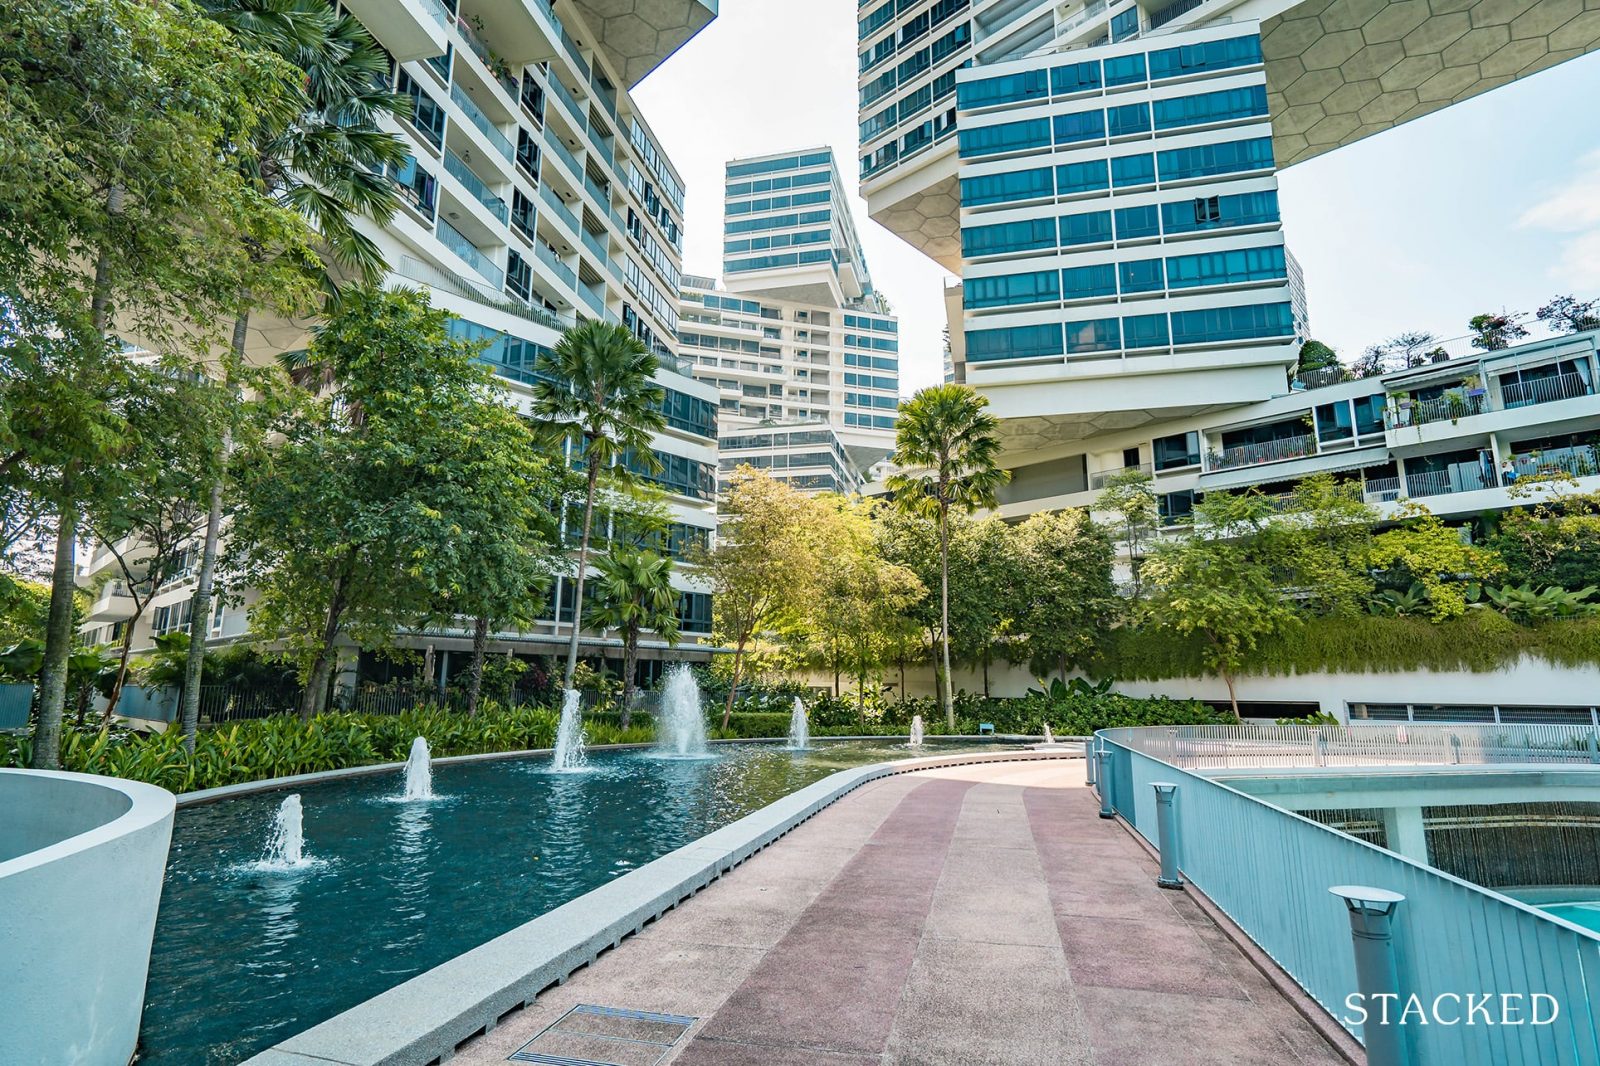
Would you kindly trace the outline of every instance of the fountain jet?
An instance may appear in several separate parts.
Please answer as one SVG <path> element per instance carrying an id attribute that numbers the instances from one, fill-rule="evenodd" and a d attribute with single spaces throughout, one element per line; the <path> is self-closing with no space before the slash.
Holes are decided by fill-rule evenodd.
<path id="1" fill-rule="evenodd" d="M 585 738 L 582 726 L 579 691 L 568 689 L 564 693 L 563 704 L 558 727 L 553 758 L 553 768 L 558 772 L 572 772 L 586 769 L 587 761 L 584 751 Z"/>
<path id="2" fill-rule="evenodd" d="M 707 753 L 706 721 L 702 708 L 700 691 L 687 664 L 679 663 L 668 669 L 663 687 L 657 722 L 657 752 L 670 757 L 689 758 L 705 757 Z"/>
<path id="3" fill-rule="evenodd" d="M 924 733 L 924 726 L 921 714 L 914 716 L 911 724 L 909 742 L 910 746 L 915 747 L 919 747 L 923 745 Z"/>
<path id="4" fill-rule="evenodd" d="M 1043 742 L 1048 745 L 1054 744 L 1056 742 L 1050 725 L 1047 721 L 1043 726 Z"/>
<path id="5" fill-rule="evenodd" d="M 406 801 L 434 800 L 435 796 L 432 784 L 432 775 L 430 751 L 426 739 L 418 735 L 412 743 L 404 771 L 404 788 L 402 799 Z"/>
<path id="6" fill-rule="evenodd" d="M 797 695 L 794 700 L 789 732 L 788 748 L 792 750 L 806 750 L 809 746 L 809 728 L 805 706 Z"/>
<path id="7" fill-rule="evenodd" d="M 290 794 L 284 799 L 275 815 L 273 829 L 260 865 L 264 868 L 283 870 L 302 868 L 311 864 L 304 853 L 303 812 L 300 794 Z"/>

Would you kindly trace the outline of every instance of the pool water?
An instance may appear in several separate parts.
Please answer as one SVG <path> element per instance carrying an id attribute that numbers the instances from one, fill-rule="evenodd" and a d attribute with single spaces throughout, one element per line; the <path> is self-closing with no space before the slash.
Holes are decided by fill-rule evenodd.
<path id="1" fill-rule="evenodd" d="M 1539 909 L 1596 933 L 1600 933 L 1600 902 L 1590 901 L 1545 904 L 1540 905 Z"/>
<path id="2" fill-rule="evenodd" d="M 140 1041 L 140 1066 L 229 1066 L 837 770 L 879 761 L 973 748 L 932 743 L 920 752 L 890 740 L 882 742 L 827 742 L 798 753 L 770 744 L 718 745 L 713 760 L 663 760 L 641 751 L 593 753 L 587 773 L 551 774 L 548 756 L 436 767 L 434 801 L 399 802 L 401 771 L 301 787 L 307 867 L 291 871 L 260 869 L 259 862 L 284 792 L 262 793 L 178 811 L 156 933 Z"/>

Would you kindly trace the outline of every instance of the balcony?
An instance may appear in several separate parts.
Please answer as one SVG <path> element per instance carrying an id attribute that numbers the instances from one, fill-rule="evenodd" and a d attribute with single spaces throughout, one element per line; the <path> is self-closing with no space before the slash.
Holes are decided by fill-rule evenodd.
<path id="1" fill-rule="evenodd" d="M 558 157 L 569 171 L 574 186 L 580 181 L 586 172 L 572 152 L 548 127 L 545 131 L 545 142 L 550 151 Z"/>
<path id="2" fill-rule="evenodd" d="M 575 98 L 558 77 L 553 74 L 548 78 L 548 83 L 551 93 L 561 101 L 578 130 L 586 131 L 588 126 L 587 117 Z"/>
<path id="3" fill-rule="evenodd" d="M 1211 471 L 1220 471 L 1308 457 L 1318 453 L 1315 436 L 1307 434 L 1208 452 L 1206 459 L 1206 470 Z"/>
<path id="4" fill-rule="evenodd" d="M 1110 480 L 1132 473 L 1141 473 L 1148 477 L 1153 477 L 1153 468 L 1152 464 L 1145 463 L 1112 470 L 1096 472 L 1090 475 L 1089 484 L 1091 490 L 1098 491 L 1104 488 Z"/>
<path id="5" fill-rule="evenodd" d="M 469 240 L 445 220 L 440 219 L 436 231 L 441 242 L 476 271 L 481 276 L 490 282 L 497 291 L 505 284 L 503 272 L 497 267 Z"/>
<path id="6" fill-rule="evenodd" d="M 1384 412 L 1384 423 L 1386 430 L 1414 427 L 1447 420 L 1453 423 L 1464 417 L 1469 417 L 1485 413 L 1489 408 L 1487 397 L 1484 393 L 1473 394 L 1461 389 L 1451 391 L 1443 396 L 1429 400 L 1393 402 Z"/>
<path id="7" fill-rule="evenodd" d="M 575 234 L 583 232 L 577 214 L 553 192 L 548 185 L 541 185 L 539 192 L 541 198 L 546 204 Z"/>
<path id="8" fill-rule="evenodd" d="M 486 209 L 503 224 L 507 223 L 509 214 L 508 208 L 504 200 L 490 191 L 487 185 L 453 152 L 446 148 L 445 155 L 445 169 Z"/>
<path id="9" fill-rule="evenodd" d="M 1511 459 L 1519 479 L 1546 477 L 1563 474 L 1581 478 L 1600 475 L 1600 445 L 1582 445 L 1513 455 Z"/>
<path id="10" fill-rule="evenodd" d="M 470 123 L 481 132 L 493 148 L 501 154 L 508 163 L 514 159 L 515 151 L 511 142 L 483 113 L 474 101 L 457 85 L 451 87 L 451 99 L 460 107 Z"/>
<path id="11" fill-rule="evenodd" d="M 597 236 L 586 230 L 580 230 L 584 245 L 598 259 L 598 266 L 602 269 L 608 268 L 610 263 L 610 256 L 602 240 L 604 235 Z"/>
<path id="12" fill-rule="evenodd" d="M 554 251 L 545 244 L 541 243 L 536 246 L 535 251 L 537 258 L 554 272 L 555 276 L 565 283 L 568 288 L 574 290 L 579 289 L 575 270 L 561 261 Z"/>
<path id="13" fill-rule="evenodd" d="M 1502 385 L 1500 392 L 1504 408 L 1511 409 L 1592 395 L 1594 390 L 1583 376 L 1573 373 L 1564 374 Z"/>
<path id="14" fill-rule="evenodd" d="M 442 53 L 446 46 L 445 27 L 448 15 L 438 0 L 348 0 L 345 6 L 366 26 L 397 62 L 425 59 Z"/>
<path id="15" fill-rule="evenodd" d="M 1403 491 L 1399 477 L 1379 478 L 1367 480 L 1364 484 L 1362 499 L 1369 504 L 1396 502 L 1401 496 Z"/>
<path id="16" fill-rule="evenodd" d="M 472 52 L 483 64 L 490 74 L 512 100 L 516 100 L 519 95 L 519 87 L 517 79 L 512 76 L 510 64 L 492 51 L 483 41 L 464 18 L 457 17 L 454 21 L 455 27 Z"/>

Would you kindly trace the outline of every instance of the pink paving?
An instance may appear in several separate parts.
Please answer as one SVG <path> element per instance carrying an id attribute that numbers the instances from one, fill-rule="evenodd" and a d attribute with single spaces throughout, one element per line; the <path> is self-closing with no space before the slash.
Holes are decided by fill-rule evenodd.
<path id="1" fill-rule="evenodd" d="M 883 779 L 852 793 L 459 1053 L 457 1063 L 523 1061 L 658 1066 L 925 1064 L 1031 1066 L 1154 1064 L 1277 1066 L 1345 1063 L 1187 895 L 1155 887 L 1156 865 L 1120 825 L 1099 819 L 1079 762 L 981 764 Z M 569 1010 L 581 1004 L 697 1019 L 684 1036 L 671 1043 L 627 1040 L 622 1024 Z"/>

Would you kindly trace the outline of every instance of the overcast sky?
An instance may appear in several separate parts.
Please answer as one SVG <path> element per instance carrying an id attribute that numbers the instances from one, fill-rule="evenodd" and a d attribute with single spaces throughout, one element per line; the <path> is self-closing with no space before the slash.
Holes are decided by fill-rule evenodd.
<path id="1" fill-rule="evenodd" d="M 1313 334 L 1351 357 L 1366 345 L 1407 329 L 1423 329 L 1448 338 L 1463 334 L 1466 320 L 1480 310 L 1531 309 L 1556 292 L 1600 297 L 1600 130 L 1593 103 L 1600 98 L 1600 54 L 1586 56 L 1296 167 L 1279 175 L 1287 242 L 1305 268 Z M 634 95 L 687 184 L 685 268 L 691 273 L 720 276 L 723 167 L 726 159 L 831 144 L 848 188 L 856 188 L 856 0 L 722 0 L 720 17 L 640 85 Z M 941 377 L 944 270 L 867 218 L 864 200 L 854 204 L 875 285 L 889 297 L 901 319 L 903 393 L 932 383 Z"/>

